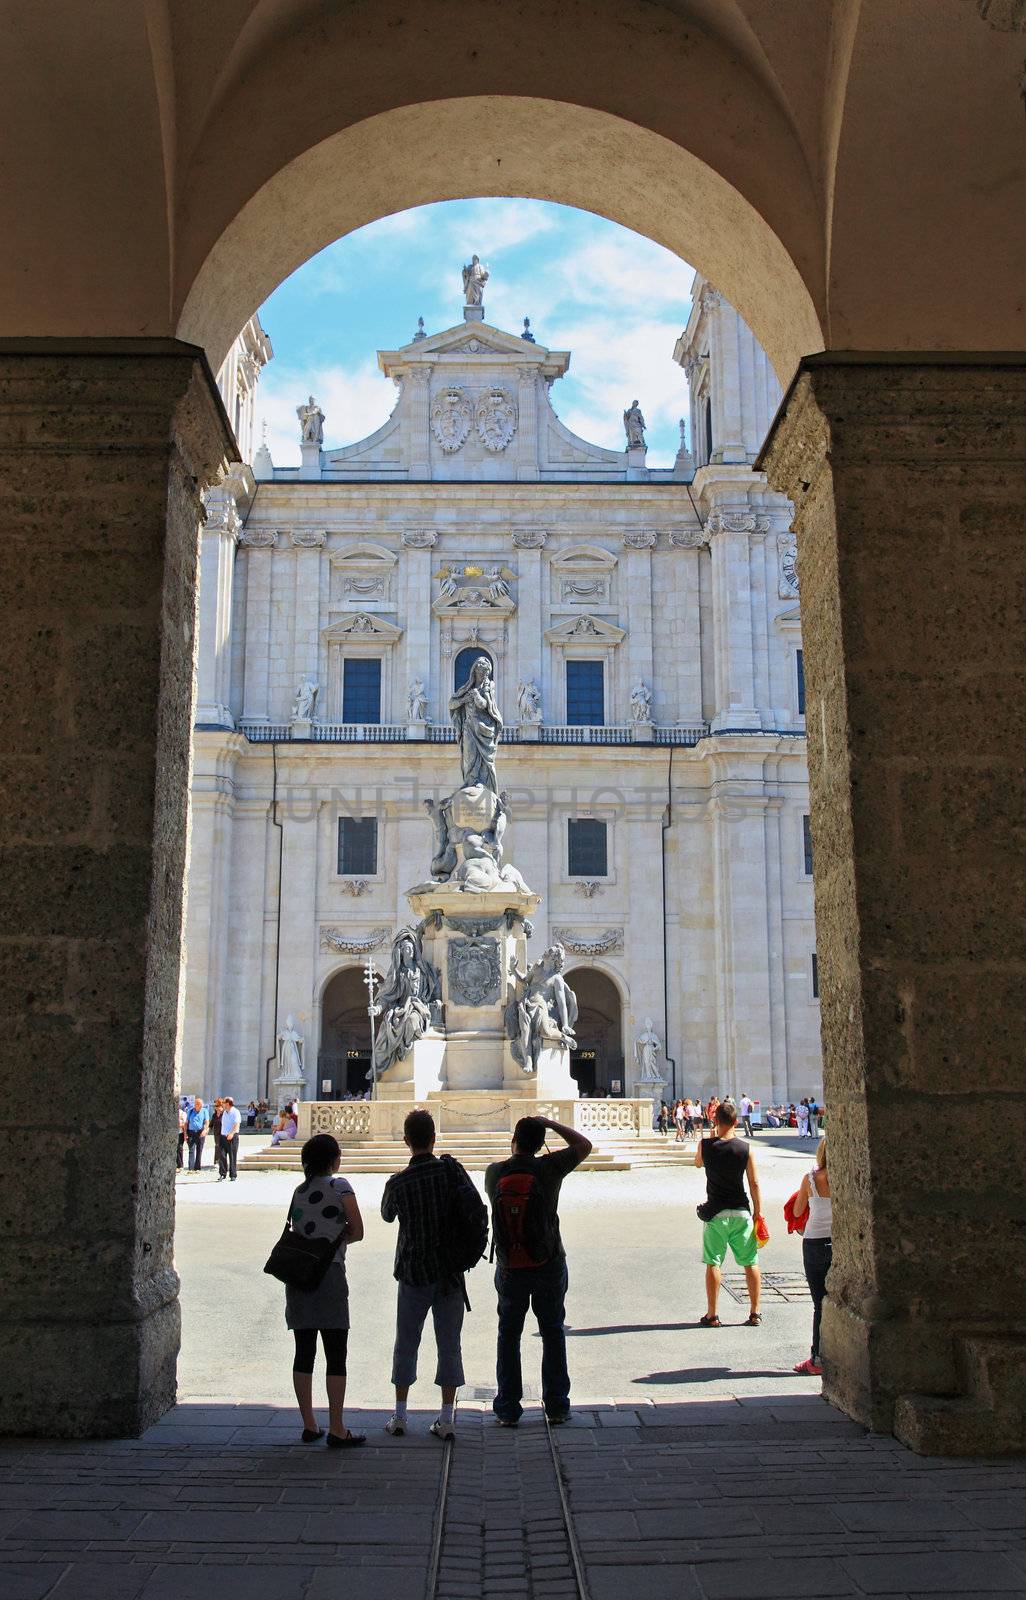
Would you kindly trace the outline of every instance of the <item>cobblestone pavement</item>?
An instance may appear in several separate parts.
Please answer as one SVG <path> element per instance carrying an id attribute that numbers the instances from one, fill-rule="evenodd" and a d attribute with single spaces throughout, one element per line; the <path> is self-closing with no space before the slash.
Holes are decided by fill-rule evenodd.
<path id="1" fill-rule="evenodd" d="M 923 1460 L 857 1426 L 814 1397 L 745 1396 L 684 1403 L 641 1402 L 583 1409 L 554 1437 L 592 1600 L 782 1600 L 789 1596 L 1026 1597 L 1026 1463 Z M 0 1449 L 0 1596 L 8 1600 L 198 1600 L 234 1594 L 248 1600 L 416 1600 L 424 1596 L 444 1449 L 426 1431 L 430 1413 L 412 1414 L 413 1431 L 400 1441 L 382 1435 L 385 1412 L 349 1412 L 350 1425 L 368 1430 L 368 1447 L 353 1454 L 300 1445 L 292 1409 L 184 1404 L 138 1441 L 76 1444 L 6 1442 Z M 572 1600 L 577 1593 L 552 1456 L 538 1411 L 528 1411 L 519 1430 L 496 1430 L 483 1403 L 462 1406 L 450 1480 L 436 1600 L 513 1597 Z"/>

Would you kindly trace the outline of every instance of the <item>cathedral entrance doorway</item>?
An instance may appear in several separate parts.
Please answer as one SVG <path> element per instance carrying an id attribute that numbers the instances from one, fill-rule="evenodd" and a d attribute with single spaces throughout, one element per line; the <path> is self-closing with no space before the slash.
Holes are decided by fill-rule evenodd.
<path id="1" fill-rule="evenodd" d="M 317 1099 L 341 1099 L 347 1093 L 361 1097 L 368 1088 L 368 1073 L 370 1069 L 369 1029 L 366 994 L 361 967 L 350 967 L 337 972 L 329 981 L 323 993 L 321 1038 L 317 1072 Z"/>
<path id="2" fill-rule="evenodd" d="M 609 977 L 596 969 L 583 967 L 567 973 L 567 980 L 577 997 L 579 1012 L 576 1028 L 577 1049 L 571 1053 L 571 1071 L 582 1095 L 605 1095 L 622 1096 L 625 1092 L 621 997 L 617 988 Z"/>

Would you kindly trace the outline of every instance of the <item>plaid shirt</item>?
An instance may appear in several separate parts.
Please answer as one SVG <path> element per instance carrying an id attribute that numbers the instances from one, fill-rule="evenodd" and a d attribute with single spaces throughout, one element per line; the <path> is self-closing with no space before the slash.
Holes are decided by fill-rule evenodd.
<path id="1" fill-rule="evenodd" d="M 388 1180 L 382 1197 L 381 1214 L 386 1223 L 399 1219 L 399 1231 L 395 1254 L 394 1273 L 395 1279 L 410 1285 L 424 1286 L 454 1276 L 447 1254 L 447 1228 L 455 1179 L 467 1179 L 461 1164 L 454 1162 L 454 1173 L 431 1153 L 414 1154 L 407 1167 Z"/>

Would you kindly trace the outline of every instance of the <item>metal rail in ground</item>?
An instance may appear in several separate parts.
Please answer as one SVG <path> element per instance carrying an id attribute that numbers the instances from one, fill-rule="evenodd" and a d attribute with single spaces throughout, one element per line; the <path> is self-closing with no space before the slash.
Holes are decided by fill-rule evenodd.
<path id="1" fill-rule="evenodd" d="M 443 1442 L 443 1456 L 440 1474 L 438 1498 L 436 1503 L 431 1551 L 427 1569 L 425 1589 L 425 1600 L 436 1600 L 439 1572 L 445 1525 L 445 1515 L 451 1465 L 454 1446 L 454 1440 L 450 1438 Z"/>
<path id="2" fill-rule="evenodd" d="M 545 1425 L 562 1512 L 566 1534 L 579 1600 L 590 1600 L 585 1567 L 574 1527 L 559 1453 L 554 1436 L 555 1431 L 546 1417 Z"/>

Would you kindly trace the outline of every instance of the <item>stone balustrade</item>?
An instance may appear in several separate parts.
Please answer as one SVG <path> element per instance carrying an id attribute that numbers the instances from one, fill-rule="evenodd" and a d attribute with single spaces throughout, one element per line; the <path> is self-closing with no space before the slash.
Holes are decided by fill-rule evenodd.
<path id="1" fill-rule="evenodd" d="M 414 1108 L 430 1110 L 440 1134 L 510 1132 L 522 1116 L 540 1115 L 573 1127 L 590 1136 L 637 1136 L 652 1131 L 652 1101 L 646 1098 L 622 1099 L 537 1100 L 498 1091 L 445 1092 L 444 1099 L 301 1102 L 298 1139 L 303 1140 L 317 1133 L 331 1133 L 343 1144 L 402 1138 L 404 1117 Z"/>

